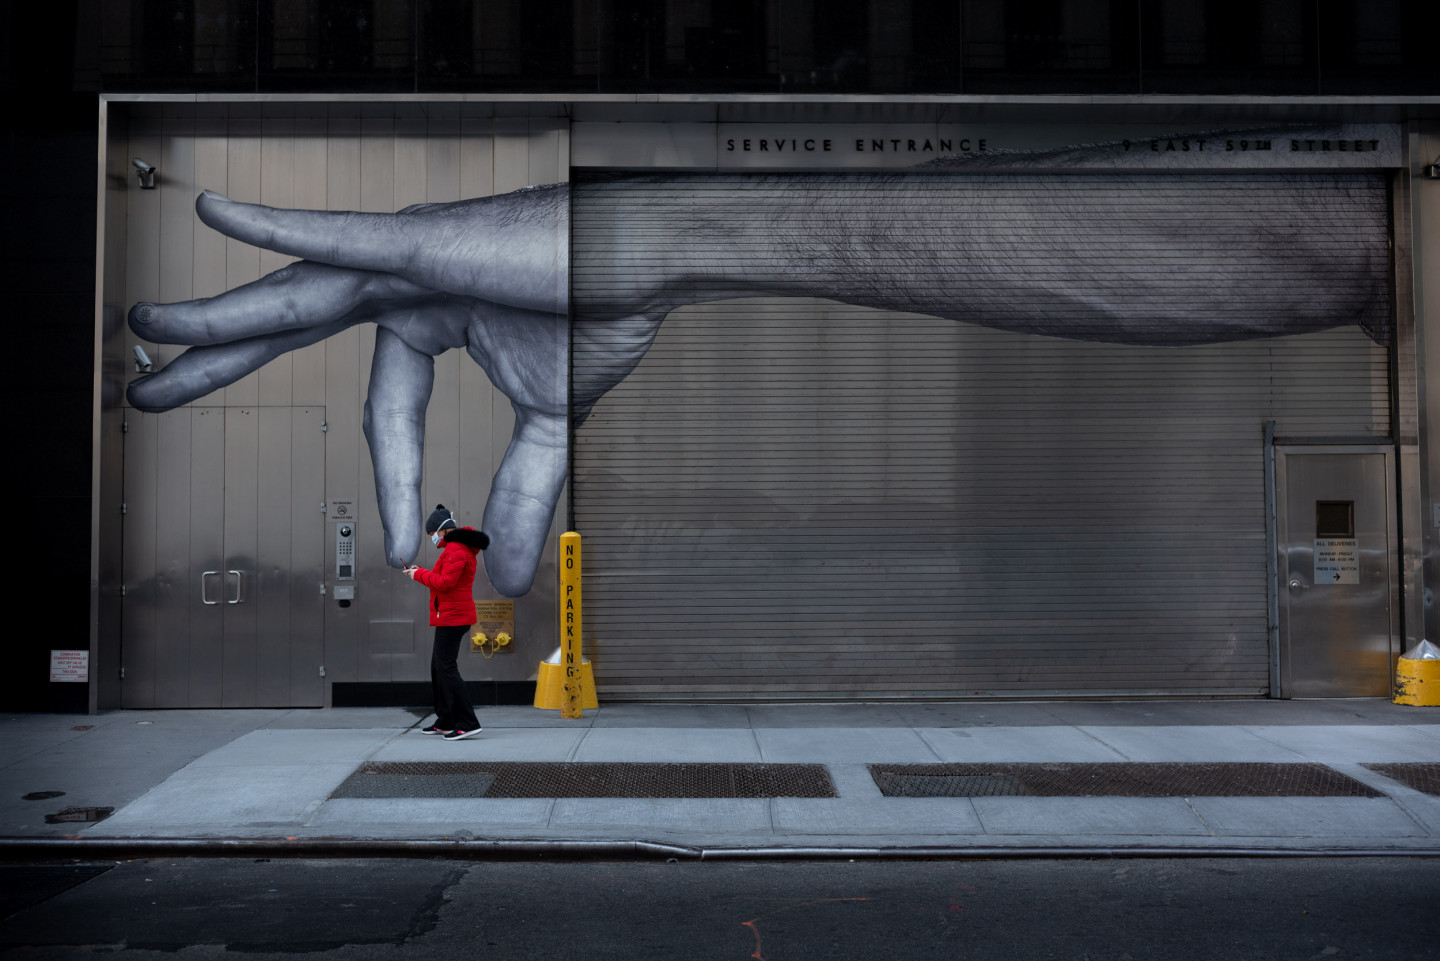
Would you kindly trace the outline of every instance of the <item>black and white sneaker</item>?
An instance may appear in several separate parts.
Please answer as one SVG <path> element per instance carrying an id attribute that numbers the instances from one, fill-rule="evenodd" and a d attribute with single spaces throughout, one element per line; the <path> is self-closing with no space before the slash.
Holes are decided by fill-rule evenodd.
<path id="1" fill-rule="evenodd" d="M 444 734 L 444 740 L 451 741 L 465 739 L 472 737 L 477 736 L 481 733 L 481 727 L 477 725 L 474 729 L 470 730 L 458 729 Z"/>
<path id="2" fill-rule="evenodd" d="M 445 735 L 451 732 L 436 725 L 433 725 L 420 729 L 420 734 L 431 735 Z"/>

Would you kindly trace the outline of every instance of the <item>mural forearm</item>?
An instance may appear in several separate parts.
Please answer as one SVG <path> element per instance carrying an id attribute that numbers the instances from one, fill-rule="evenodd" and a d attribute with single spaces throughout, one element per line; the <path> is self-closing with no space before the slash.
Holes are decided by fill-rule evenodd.
<path id="1" fill-rule="evenodd" d="M 576 285 L 576 319 L 614 320 L 648 309 L 671 309 L 689 303 L 762 295 L 819 297 L 868 307 L 925 314 L 1016 331 L 1078 339 L 1174 345 L 1271 336 L 1355 323 L 1376 331 L 1385 325 L 1387 268 L 1382 250 L 1357 251 L 1331 210 L 1309 200 L 1316 176 L 1249 197 L 1218 181 L 1207 202 L 1196 203 L 1193 186 L 1183 198 L 1154 191 L 1154 202 L 1117 204 L 1120 192 L 1144 193 L 1143 175 L 1073 181 L 995 175 L 962 177 L 792 175 L 736 178 L 706 190 L 701 178 L 643 177 L 576 185 L 576 204 L 603 209 L 607 220 L 627 224 L 625 254 L 618 256 L 603 244 L 585 245 L 587 225 L 577 223 L 576 272 L 604 277 L 604 284 Z M 1356 213 L 1383 228 L 1384 210 L 1356 200 Z M 1235 203 L 1255 203 L 1247 229 L 1235 230 Z M 1229 283 L 1222 289 L 1207 280 L 1222 263 Z"/>

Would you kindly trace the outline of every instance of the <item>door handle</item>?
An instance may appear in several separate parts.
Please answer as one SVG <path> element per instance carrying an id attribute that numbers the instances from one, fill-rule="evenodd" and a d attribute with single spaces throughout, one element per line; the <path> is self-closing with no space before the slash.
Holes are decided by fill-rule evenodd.
<path id="1" fill-rule="evenodd" d="M 1292 590 L 1301 590 L 1304 586 L 1300 580 L 1296 579 L 1292 579 L 1289 583 L 1289 588 Z"/>
<path id="2" fill-rule="evenodd" d="M 227 604 L 237 604 L 241 602 L 241 588 L 243 576 L 240 570 L 228 570 L 226 575 L 234 575 L 236 578 L 236 587 L 234 599 L 227 600 Z"/>
<path id="3" fill-rule="evenodd" d="M 215 570 L 201 572 L 201 599 L 203 604 L 208 605 L 215 605 L 219 602 L 208 599 L 206 591 L 206 578 L 213 575 L 218 576 L 220 572 Z"/>

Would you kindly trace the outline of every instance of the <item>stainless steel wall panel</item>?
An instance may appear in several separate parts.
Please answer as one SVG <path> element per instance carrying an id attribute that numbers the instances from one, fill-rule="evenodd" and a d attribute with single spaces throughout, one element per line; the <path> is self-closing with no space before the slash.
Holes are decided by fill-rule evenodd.
<path id="1" fill-rule="evenodd" d="M 260 135 L 260 202 L 270 207 L 289 208 L 297 206 L 295 199 L 295 121 L 290 118 L 271 118 L 262 121 Z M 256 405 L 289 407 L 293 402 L 293 354 L 287 352 L 269 362 L 256 373 Z M 263 276 L 294 262 L 297 258 L 260 249 L 258 275 Z"/>
<path id="2" fill-rule="evenodd" d="M 251 203 L 262 203 L 261 161 L 262 157 L 262 121 L 233 119 L 229 122 L 227 142 L 227 189 L 223 192 L 233 200 Z M 237 240 L 227 238 L 225 242 L 226 258 L 225 289 L 235 288 L 260 278 L 260 252 L 258 248 Z M 225 388 L 223 394 L 226 407 L 253 407 L 259 403 L 258 372 L 246 375 Z"/>
<path id="3" fill-rule="evenodd" d="M 155 595 L 157 630 L 148 643 L 154 652 L 155 706 L 190 706 L 189 691 L 192 619 L 200 602 L 196 592 L 198 570 L 191 559 L 192 527 L 197 521 L 192 511 L 191 462 L 193 452 L 192 435 L 194 419 L 190 410 L 181 408 L 156 415 L 130 411 L 147 429 L 134 438 L 137 447 L 143 442 L 159 460 L 154 484 L 159 510 L 155 519 L 157 549 Z M 201 523 L 219 524 L 216 518 L 202 518 Z"/>
<path id="4" fill-rule="evenodd" d="M 150 161 L 158 164 L 166 189 L 157 190 L 161 207 L 159 241 L 159 276 L 158 299 L 165 303 L 191 299 L 194 266 L 195 232 L 198 222 L 193 209 L 196 151 L 194 119 L 166 119 L 163 124 L 163 146 L 160 159 Z M 168 364 L 185 349 L 175 345 L 159 345 L 151 355 L 160 365 Z"/>
<path id="5" fill-rule="evenodd" d="M 395 119 L 388 117 L 362 119 L 360 142 L 360 198 L 359 209 L 365 211 L 390 212 L 395 210 L 395 172 L 394 135 Z"/>
<path id="6" fill-rule="evenodd" d="M 373 478 L 373 463 L 368 446 L 362 438 L 357 445 L 358 463 L 358 485 L 356 541 L 356 590 L 361 599 L 358 604 L 366 611 L 357 627 L 361 641 L 357 654 L 357 681 L 392 681 L 392 654 L 374 651 L 368 640 L 369 621 L 385 616 L 378 613 L 402 610 L 407 600 L 413 603 L 414 595 L 401 592 L 384 560 L 384 542 Z M 358 376 L 359 398 L 352 402 L 359 408 L 363 403 L 372 365 L 376 336 L 373 326 L 366 325 L 359 328 L 358 356 L 359 364 Z M 414 584 L 402 576 L 405 587 L 413 588 Z"/>
<path id="7" fill-rule="evenodd" d="M 254 411 L 257 433 L 256 535 L 255 563 L 247 595 L 241 599 L 253 608 L 255 664 L 255 706 L 292 706 L 291 690 L 294 583 L 295 574 L 291 555 L 292 537 L 297 528 L 321 526 L 321 514 L 313 506 L 307 518 L 300 515 L 292 487 L 294 441 L 293 409 L 286 407 L 260 407 Z"/>
<path id="8" fill-rule="evenodd" d="M 190 568 L 188 578 L 192 597 L 200 598 L 202 588 L 202 572 L 225 570 L 224 533 L 226 445 L 224 408 L 195 406 L 189 409 L 191 424 L 191 456 L 189 465 L 191 521 L 190 530 Z M 192 603 L 188 636 L 189 707 L 220 707 L 223 703 L 223 681 L 224 605 L 222 595 L 214 605 Z"/>
<path id="9" fill-rule="evenodd" d="M 92 442 L 91 532 L 98 550 L 93 556 L 90 592 L 92 609 L 91 636 L 92 677 L 90 707 L 92 711 L 117 709 L 123 702 L 121 663 L 123 601 L 122 516 L 124 473 L 123 421 L 127 412 L 120 404 L 119 391 L 123 384 L 129 332 L 121 327 L 127 260 L 128 188 L 131 172 L 127 118 L 100 102 L 101 169 L 97 173 L 97 195 L 101 218 L 97 240 L 96 287 L 96 325 L 93 338 L 95 371 L 92 419 L 97 433 Z"/>
<path id="10" fill-rule="evenodd" d="M 493 123 L 494 153 L 494 193 L 501 194 L 529 185 L 530 157 L 529 142 L 530 120 L 523 118 L 497 118 Z"/>
<path id="11" fill-rule="evenodd" d="M 568 178 L 561 171 L 568 171 L 568 157 L 562 157 L 562 132 L 568 129 L 568 122 L 562 119 L 536 118 L 529 121 L 527 148 L 529 168 L 527 182 L 533 184 L 557 183 Z"/>
<path id="12" fill-rule="evenodd" d="M 1389 436 L 1388 354 L 1354 327 L 1279 339 L 1173 349 L 1048 339 L 813 300 L 757 298 L 683 308 L 671 315 L 636 373 L 605 397 L 575 436 L 575 524 L 586 537 L 587 639 L 604 697 L 961 696 L 988 693 L 1100 692 L 1257 694 L 1269 685 L 1262 425 L 1273 418 L 1278 435 Z M 580 190 L 574 212 L 577 296 L 603 298 L 609 275 L 650 269 L 637 255 L 653 213 L 642 204 Z M 1338 228 L 1366 250 L 1383 249 L 1383 181 L 1362 175 L 1339 187 L 1353 196 L 1333 205 Z M 1240 181 L 1211 184 L 1176 176 L 1167 189 L 1189 202 L 1214 204 Z M 673 189 L 721 192 L 726 178 L 688 179 Z M 1019 244 L 1007 253 L 1028 272 L 1048 269 Z M 607 254 L 587 266 L 587 251 L 604 247 Z M 1263 194 L 1264 177 L 1240 185 Z"/>
<path id="13" fill-rule="evenodd" d="M 428 179 L 427 144 L 428 122 L 425 118 L 405 118 L 395 120 L 393 139 L 394 167 L 395 172 L 393 209 L 402 209 L 413 204 L 426 202 L 428 198 Z"/>
<path id="14" fill-rule="evenodd" d="M 326 377 L 325 490 L 327 499 L 355 497 L 374 481 L 361 471 L 361 415 L 364 389 L 359 374 L 361 363 L 360 328 L 352 328 L 326 340 Z M 362 632 L 362 613 L 369 605 L 369 599 L 361 595 L 359 607 L 342 608 L 332 602 L 325 604 L 324 661 L 328 678 L 332 681 L 348 682 L 359 680 L 357 659 Z M 327 530 L 327 547 L 334 533 Z M 333 578 L 333 571 L 327 568 L 327 579 Z"/>
<path id="15" fill-rule="evenodd" d="M 156 483 L 158 471 L 156 435 L 158 418 L 131 411 L 124 461 L 125 485 L 124 531 L 122 565 L 126 593 L 121 627 L 126 641 L 121 666 L 125 670 L 124 705 L 128 708 L 147 708 L 156 706 L 156 668 L 155 645 L 159 630 L 159 584 L 157 530 L 157 514 L 162 508 Z"/>
<path id="16" fill-rule="evenodd" d="M 320 593 L 329 573 L 326 568 L 329 526 L 318 506 L 325 501 L 326 432 L 322 430 L 326 411 L 320 407 L 297 408 L 291 410 L 292 421 L 290 471 L 291 500 L 294 520 L 290 527 L 289 577 L 290 583 L 290 662 L 289 705 L 320 706 L 324 700 L 324 688 L 319 670 L 324 658 L 324 611 L 327 599 Z"/>
<path id="17" fill-rule="evenodd" d="M 238 613 L 239 633 L 214 608 L 166 610 L 188 657 L 165 657 L 186 680 L 165 696 L 171 706 L 314 703 L 324 697 L 319 663 L 330 681 L 424 679 L 430 631 L 422 617 L 425 594 L 383 563 L 383 542 L 361 422 L 374 330 L 357 328 L 283 358 L 224 391 L 198 401 L 187 411 L 191 455 L 180 474 L 193 516 L 185 552 L 189 579 L 202 570 L 240 568 L 223 538 L 228 533 L 246 557 L 247 610 Z M 388 211 L 413 202 L 442 202 L 495 192 L 496 146 L 490 118 L 382 108 L 307 118 L 307 108 L 277 112 L 252 110 L 154 120 L 118 153 L 138 153 L 146 135 L 164 147 L 161 191 L 126 190 L 122 202 L 138 205 L 134 226 L 111 263 L 128 263 L 136 279 L 106 285 L 116 303 L 212 296 L 282 265 L 287 259 L 229 242 L 193 216 L 194 197 L 203 188 L 275 206 Z M 478 524 L 495 467 L 509 442 L 513 414 L 476 365 L 457 353 L 438 360 L 424 496 L 456 505 L 465 521 Z M 333 586 L 331 529 L 325 524 L 310 541 L 301 516 L 281 513 L 281 476 L 288 471 L 291 496 L 314 508 L 334 498 L 356 498 L 360 541 L 356 601 L 345 609 L 318 589 Z M 501 160 L 503 190 L 526 186 L 532 170 L 560 180 L 568 142 L 561 117 L 533 126 L 527 116 L 507 118 Z M 540 584 L 519 606 L 524 653 L 466 664 L 467 676 L 522 680 L 554 644 L 553 586 Z M 367 653 L 366 624 L 374 620 L 418 619 L 410 652 Z M 251 463 L 233 480 L 224 459 L 240 457 L 236 445 L 252 448 Z M 227 440 L 225 409 L 233 420 L 245 416 L 260 425 Z M 312 447 L 301 440 L 300 417 L 312 409 L 317 439 Z M 254 624 L 253 657 L 239 645 L 247 616 Z M 177 592 L 199 604 L 198 583 Z M 300 489 L 305 471 L 312 471 L 314 491 Z M 161 363 L 173 360 L 180 348 L 162 348 Z M 283 468 L 276 444 L 289 451 L 289 468 Z M 549 554 L 540 579 L 554 578 Z M 294 417 L 288 442 L 281 420 Z M 158 202 L 158 219 L 141 208 Z M 215 531 L 202 530 L 205 517 L 214 518 Z M 301 647 L 305 637 L 317 647 L 308 653 Z M 302 470 L 300 455 L 316 458 Z M 482 581 L 476 596 L 492 593 Z"/>
<path id="18" fill-rule="evenodd" d="M 1286 697 L 1382 697 L 1391 694 L 1399 625 L 1394 448 L 1390 447 L 1276 447 L 1278 505 L 1277 535 L 1282 685 Z M 1351 580 L 1345 575 L 1343 559 L 1327 578 L 1319 554 L 1322 534 L 1317 521 L 1317 501 L 1350 501 Z"/>
<path id="19" fill-rule="evenodd" d="M 460 170 L 462 197 L 489 196 L 495 194 L 494 179 L 494 153 L 493 120 L 487 117 L 481 118 L 466 117 L 461 119 Z"/>
<path id="20" fill-rule="evenodd" d="M 448 117 L 429 117 L 424 133 L 424 162 L 426 166 L 426 201 L 435 203 L 450 202 L 462 199 L 460 176 L 461 165 L 460 150 L 460 121 L 458 115 Z"/>
<path id="21" fill-rule="evenodd" d="M 362 121 L 348 117 L 335 117 L 328 121 L 326 196 L 326 210 L 358 210 L 361 205 L 361 147 Z"/>
<path id="22" fill-rule="evenodd" d="M 360 375 L 362 360 L 359 328 L 354 328 L 327 339 L 322 345 L 326 353 L 325 405 L 328 428 L 326 435 L 326 498 L 355 497 L 374 481 L 361 470 L 361 416 L 365 387 Z M 328 124 L 326 208 L 332 210 L 361 210 L 362 144 L 363 122 L 349 117 L 332 117 Z M 368 598 L 361 594 L 358 605 L 343 609 L 333 602 L 325 604 L 324 664 L 329 681 L 351 682 L 359 679 L 358 659 Z M 327 538 L 334 536 L 327 528 Z"/>
<path id="23" fill-rule="evenodd" d="M 293 202 L 296 207 L 303 209 L 327 209 L 327 126 L 327 122 L 321 119 L 303 118 L 295 121 L 294 148 Z M 292 402 L 298 407 L 323 407 L 325 403 L 325 344 L 319 343 L 290 352 L 292 377 Z"/>
<path id="24" fill-rule="evenodd" d="M 155 300 L 160 294 L 160 235 L 162 212 L 162 191 L 133 189 L 127 192 L 126 289 L 137 300 Z M 155 164 L 162 153 L 163 136 L 159 123 L 143 125 L 132 131 L 129 144 L 131 155 Z M 152 358 L 157 355 L 156 345 L 127 330 L 127 343 L 142 345 Z M 129 167 L 126 174 L 127 182 L 134 182 L 134 169 Z M 126 368 L 131 367 L 126 356 Z"/>
<path id="25" fill-rule="evenodd" d="M 227 407 L 224 414 L 224 563 L 222 567 L 223 620 L 222 665 L 222 707 L 250 707 L 259 703 L 257 697 L 258 660 L 256 642 L 259 625 L 259 607 L 255 598 L 255 580 L 259 558 L 259 417 L 257 408 Z"/>
<path id="26" fill-rule="evenodd" d="M 196 123 L 195 170 L 194 193 L 207 189 L 225 193 L 229 190 L 229 172 L 228 126 L 224 120 L 198 119 Z M 226 272 L 227 241 L 224 236 L 200 223 L 197 215 L 193 227 L 194 246 L 192 288 L 192 297 L 212 297 L 227 290 Z M 193 208 L 194 196 L 186 198 Z M 216 398 L 205 398 L 206 402 L 213 403 Z"/>
<path id="27" fill-rule="evenodd" d="M 1415 465 L 1404 464 L 1409 455 L 1402 451 L 1402 478 L 1418 486 L 1418 498 L 1422 516 L 1420 530 L 1404 530 L 1404 555 L 1418 559 L 1408 562 L 1406 588 L 1422 600 L 1422 613 L 1413 630 L 1431 639 L 1440 638 L 1440 604 L 1435 603 L 1440 590 L 1440 432 L 1440 347 L 1440 182 L 1418 177 L 1413 171 L 1440 157 L 1440 122 L 1433 120 L 1413 124 L 1406 139 L 1411 173 L 1399 178 L 1408 185 L 1411 271 L 1412 285 L 1401 290 L 1413 296 L 1418 354 L 1416 392 L 1418 448 Z"/>

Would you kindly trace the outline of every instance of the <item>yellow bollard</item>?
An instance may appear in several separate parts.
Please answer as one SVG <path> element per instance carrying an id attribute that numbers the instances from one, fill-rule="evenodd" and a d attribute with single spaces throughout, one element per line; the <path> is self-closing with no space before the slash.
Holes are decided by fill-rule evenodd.
<path id="1" fill-rule="evenodd" d="M 1397 662 L 1394 703 L 1415 706 L 1440 706 L 1440 649 L 1427 640 L 1423 640 L 1402 655 Z"/>
<path id="2" fill-rule="evenodd" d="M 560 622 L 561 646 L 553 656 L 539 665 L 534 706 L 543 709 L 560 709 L 562 717 L 581 718 L 584 708 L 598 708 L 591 664 L 582 657 L 582 642 L 581 538 L 577 532 L 566 532 L 560 539 Z"/>

